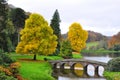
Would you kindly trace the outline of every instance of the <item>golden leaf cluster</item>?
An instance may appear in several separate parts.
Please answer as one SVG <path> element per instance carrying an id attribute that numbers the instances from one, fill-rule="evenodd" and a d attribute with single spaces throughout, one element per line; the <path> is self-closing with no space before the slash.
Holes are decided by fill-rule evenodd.
<path id="1" fill-rule="evenodd" d="M 25 27 L 22 31 L 21 29 L 20 35 L 21 33 L 21 40 L 17 46 L 16 48 L 16 52 L 19 53 L 28 53 L 26 54 L 30 53 L 37 54 L 47 55 L 51 54 L 55 51 L 57 44 L 57 37 L 53 34 L 53 30 L 52 29 L 41 15 L 37 14 L 33 14 L 26 20 Z"/>
<path id="2" fill-rule="evenodd" d="M 82 29 L 82 26 L 78 23 L 74 23 L 69 27 L 68 38 L 68 39 L 71 43 L 72 49 L 78 52 L 82 50 L 81 49 L 85 48 L 86 44 L 86 41 L 88 37 L 88 32 Z"/>

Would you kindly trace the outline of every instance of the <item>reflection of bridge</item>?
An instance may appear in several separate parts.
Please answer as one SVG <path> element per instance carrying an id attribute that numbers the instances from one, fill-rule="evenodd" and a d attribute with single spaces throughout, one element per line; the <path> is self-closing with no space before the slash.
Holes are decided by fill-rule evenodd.
<path id="1" fill-rule="evenodd" d="M 94 67 L 94 77 L 101 77 L 99 74 L 100 68 L 101 66 L 104 67 L 105 70 L 105 66 L 108 64 L 101 62 L 96 61 L 81 59 L 66 59 L 62 60 L 51 60 L 50 59 L 49 64 L 50 62 L 53 68 L 53 70 L 57 69 L 58 67 L 62 72 L 64 70 L 66 66 L 68 67 L 69 65 L 69 69 L 73 71 L 74 70 L 79 69 L 80 70 L 82 69 L 77 67 L 77 69 L 75 65 L 77 64 L 81 64 L 83 69 L 83 75 L 81 76 L 86 77 L 90 76 L 88 74 L 88 66 L 91 65 Z"/>

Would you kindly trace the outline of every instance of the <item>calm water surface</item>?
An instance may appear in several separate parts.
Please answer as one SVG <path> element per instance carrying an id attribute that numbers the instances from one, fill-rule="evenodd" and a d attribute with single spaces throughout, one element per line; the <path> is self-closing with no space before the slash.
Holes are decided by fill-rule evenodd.
<path id="1" fill-rule="evenodd" d="M 66 76 L 62 75 L 63 76 L 59 75 L 57 79 L 60 80 L 107 80 L 104 78 L 86 78 L 76 77 L 78 76 L 74 77 L 76 76 L 72 77 L 71 75 Z M 107 63 L 110 59 L 113 59 L 107 56 L 99 57 L 86 57 L 88 56 L 84 57 L 84 59 L 93 60 Z M 91 65 L 89 65 L 88 68 L 88 74 L 91 76 L 95 75 L 94 74 L 94 67 Z M 102 67 L 100 67 L 99 73 L 102 77 L 103 76 L 104 68 Z M 56 74 L 57 74 L 57 73 L 56 72 Z"/>
<path id="2" fill-rule="evenodd" d="M 84 59 L 93 60 L 103 62 L 107 63 L 110 59 L 113 59 L 108 56 L 98 57 L 86 57 L 88 56 L 84 57 Z"/>

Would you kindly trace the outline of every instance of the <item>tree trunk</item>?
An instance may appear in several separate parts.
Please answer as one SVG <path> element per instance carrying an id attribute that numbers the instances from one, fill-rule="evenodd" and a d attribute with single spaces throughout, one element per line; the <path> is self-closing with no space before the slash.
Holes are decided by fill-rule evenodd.
<path id="1" fill-rule="evenodd" d="M 36 60 L 36 54 L 34 54 L 34 56 L 33 60 Z"/>

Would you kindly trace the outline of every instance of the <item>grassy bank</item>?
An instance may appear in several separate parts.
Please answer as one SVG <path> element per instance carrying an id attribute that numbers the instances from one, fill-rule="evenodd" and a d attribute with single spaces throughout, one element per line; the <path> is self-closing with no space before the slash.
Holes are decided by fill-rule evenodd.
<path id="1" fill-rule="evenodd" d="M 19 62 L 20 62 L 21 66 L 20 68 L 20 72 L 21 76 L 27 80 L 54 80 L 54 79 L 51 75 L 52 71 L 51 66 L 47 61 L 44 61 L 44 58 L 47 58 L 53 60 L 63 59 L 61 57 L 55 56 L 41 56 L 37 55 L 37 60 L 35 61 L 31 59 L 33 59 L 33 55 L 29 55 L 25 54 L 24 55 L 12 53 L 13 54 L 10 54 L 11 57 L 15 59 Z"/>
<path id="2" fill-rule="evenodd" d="M 104 76 L 105 76 L 107 80 L 120 80 L 120 72 L 106 72 L 108 71 L 104 72 Z"/>
<path id="3" fill-rule="evenodd" d="M 31 60 L 33 59 L 33 55 L 22 54 L 21 56 L 21 54 L 11 53 L 10 56 L 15 59 L 19 62 L 20 62 L 21 66 L 20 69 L 20 73 L 24 79 L 25 78 L 27 80 L 53 80 L 55 79 L 51 76 L 52 70 L 51 65 L 46 61 L 44 61 L 44 57 L 45 58 L 53 60 L 64 59 L 58 56 L 43 56 L 37 55 L 37 61 Z M 73 57 L 76 58 L 81 58 L 83 57 L 79 54 L 73 54 Z"/>

